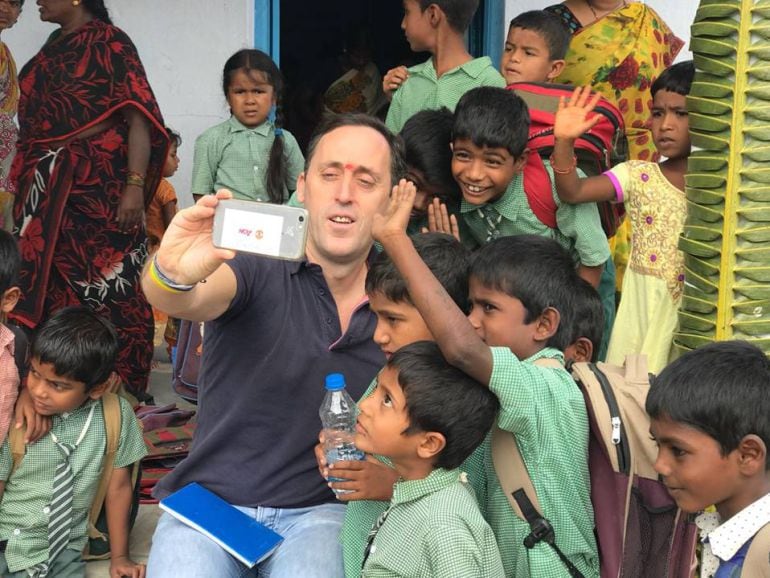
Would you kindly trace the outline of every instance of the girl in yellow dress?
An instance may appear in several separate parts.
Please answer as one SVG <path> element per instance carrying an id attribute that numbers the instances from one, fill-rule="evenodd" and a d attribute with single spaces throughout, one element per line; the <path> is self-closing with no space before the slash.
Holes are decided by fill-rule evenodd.
<path id="1" fill-rule="evenodd" d="M 667 159 L 661 163 L 638 160 L 625 162 L 596 177 L 579 179 L 575 170 L 573 141 L 599 120 L 589 115 L 598 97 L 589 98 L 590 88 L 577 89 L 568 103 L 561 103 L 555 122 L 555 144 L 553 162 L 557 191 L 562 201 L 574 203 L 614 200 L 625 203 L 632 231 L 629 265 L 624 278 L 621 300 L 610 340 L 607 361 L 616 364 L 622 364 L 626 354 L 635 353 L 647 354 L 649 371 L 657 373 L 667 364 L 683 288 L 684 272 L 683 257 L 677 246 L 687 212 L 684 190 L 684 177 L 691 148 L 686 100 L 694 74 L 694 64 L 690 61 L 671 66 L 652 85 L 652 137 L 658 153 Z"/>

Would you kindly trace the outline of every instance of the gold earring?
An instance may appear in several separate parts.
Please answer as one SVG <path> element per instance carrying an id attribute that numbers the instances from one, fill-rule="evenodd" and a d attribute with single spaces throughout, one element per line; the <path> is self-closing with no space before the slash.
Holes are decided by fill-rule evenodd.
<path id="1" fill-rule="evenodd" d="M 81 0 L 72 0 L 72 5 L 75 7 L 79 6 L 81 2 L 79 1 Z"/>

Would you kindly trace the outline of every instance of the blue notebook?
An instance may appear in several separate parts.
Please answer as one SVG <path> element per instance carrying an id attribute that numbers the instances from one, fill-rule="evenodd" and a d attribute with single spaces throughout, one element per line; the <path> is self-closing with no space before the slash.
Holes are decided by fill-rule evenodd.
<path id="1" fill-rule="evenodd" d="M 182 522 L 207 536 L 244 564 L 251 568 L 271 554 L 284 538 L 279 534 L 248 516 L 218 496 L 196 483 L 191 483 L 160 501 L 159 507 Z"/>

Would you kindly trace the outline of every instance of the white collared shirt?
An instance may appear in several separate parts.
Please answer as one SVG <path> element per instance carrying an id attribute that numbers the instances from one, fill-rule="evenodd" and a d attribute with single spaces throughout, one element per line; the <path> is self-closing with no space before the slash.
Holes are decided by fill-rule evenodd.
<path id="1" fill-rule="evenodd" d="M 718 513 L 703 513 L 696 518 L 696 524 L 702 531 L 702 540 L 704 544 L 702 560 L 702 577 L 708 578 L 714 575 L 720 561 L 730 561 L 742 547 L 757 534 L 761 528 L 770 522 L 770 494 L 767 494 L 742 510 L 724 523 L 718 525 L 720 520 Z"/>

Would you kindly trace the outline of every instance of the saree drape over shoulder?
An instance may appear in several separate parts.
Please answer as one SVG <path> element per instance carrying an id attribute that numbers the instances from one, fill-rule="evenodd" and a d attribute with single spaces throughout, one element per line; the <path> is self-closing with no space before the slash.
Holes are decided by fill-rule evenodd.
<path id="1" fill-rule="evenodd" d="M 590 85 L 616 104 L 624 117 L 629 142 L 631 159 L 653 160 L 655 150 L 648 123 L 651 113 L 652 99 L 650 95 L 650 85 L 673 61 L 683 46 L 683 41 L 677 37 L 655 11 L 643 3 L 631 2 L 574 33 L 566 59 L 566 65 L 558 80 L 563 83 L 576 85 Z M 557 12 L 556 7 L 549 7 L 550 11 Z"/>
<path id="2" fill-rule="evenodd" d="M 146 234 L 142 227 L 126 233 L 117 226 L 117 214 L 127 175 L 128 149 L 128 126 L 122 113 L 130 106 L 141 112 L 151 127 L 151 150 L 145 185 L 145 204 L 149 203 L 158 184 L 168 145 L 162 118 L 137 52 L 131 40 L 117 27 L 93 20 L 68 36 L 53 37 L 23 68 L 19 76 L 21 95 L 19 106 L 20 141 L 11 176 L 17 181 L 17 194 L 14 206 L 14 232 L 18 237 L 23 262 L 20 283 L 23 296 L 12 317 L 31 328 L 65 305 L 87 305 L 113 321 L 121 342 L 117 371 L 132 391 L 145 391 L 152 357 L 153 315 L 140 287 L 140 273 L 146 258 Z M 103 130 L 90 134 L 97 127 Z"/>

